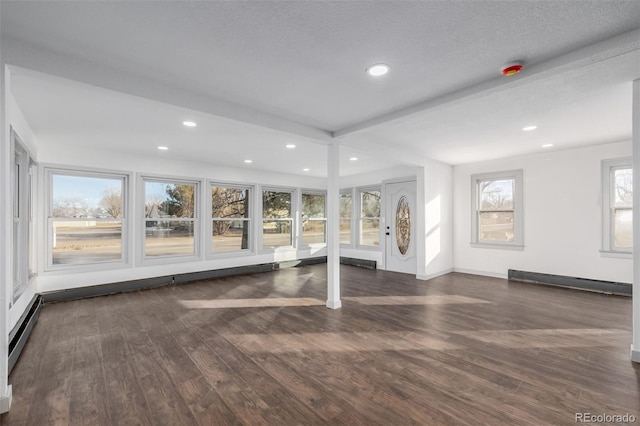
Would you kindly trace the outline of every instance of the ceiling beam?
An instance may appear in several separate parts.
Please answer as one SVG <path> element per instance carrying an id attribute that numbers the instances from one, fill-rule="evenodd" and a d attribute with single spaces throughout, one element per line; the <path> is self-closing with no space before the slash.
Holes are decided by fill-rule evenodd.
<path id="1" fill-rule="evenodd" d="M 156 80 L 153 75 L 137 75 L 117 69 L 117 67 L 89 61 L 44 49 L 3 35 L 2 42 L 3 59 L 6 64 L 79 82 L 155 101 L 258 126 L 297 135 L 324 144 L 331 143 L 333 136 L 330 131 L 320 129 L 234 103 L 221 100 L 180 89 L 178 84 Z"/>
<path id="2" fill-rule="evenodd" d="M 498 77 L 470 87 L 441 96 L 423 101 L 418 103 L 333 132 L 333 138 L 343 138 L 349 135 L 368 130 L 379 126 L 393 124 L 424 112 L 453 105 L 478 98 L 486 95 L 508 90 L 561 73 L 574 70 L 601 62 L 632 52 L 640 50 L 640 30 L 635 30 L 604 41 L 571 52 L 528 67 L 520 74 L 509 77 Z M 640 78 L 640 63 L 637 68 L 635 78 Z"/>

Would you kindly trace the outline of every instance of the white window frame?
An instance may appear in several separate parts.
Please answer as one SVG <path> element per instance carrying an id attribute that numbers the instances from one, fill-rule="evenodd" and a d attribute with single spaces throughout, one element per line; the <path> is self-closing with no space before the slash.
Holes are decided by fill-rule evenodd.
<path id="1" fill-rule="evenodd" d="M 267 186 L 260 186 L 256 192 L 256 224 L 258 247 L 259 253 L 273 253 L 277 251 L 287 251 L 296 250 L 300 236 L 298 229 L 300 211 L 299 188 L 289 187 Z M 279 220 L 279 219 L 264 218 L 263 211 L 263 195 L 265 191 L 291 193 L 291 213 L 289 218 L 279 218 L 282 220 L 291 220 L 291 245 L 287 246 L 269 247 L 265 247 L 263 237 L 265 221 Z"/>
<path id="2" fill-rule="evenodd" d="M 206 201 L 205 216 L 207 219 L 205 225 L 205 240 L 206 254 L 207 258 L 213 258 L 217 259 L 221 258 L 238 257 L 255 254 L 256 240 L 256 220 L 253 219 L 256 217 L 256 195 L 257 193 L 255 185 L 232 182 L 227 182 L 215 180 L 208 180 L 206 188 Z M 240 219 L 248 222 L 250 232 L 248 244 L 249 248 L 236 251 L 220 253 L 214 253 L 212 246 L 213 221 L 215 220 L 212 210 L 212 187 L 223 187 L 230 188 L 245 189 L 249 191 L 249 199 L 250 203 L 248 215 L 247 219 Z"/>
<path id="3" fill-rule="evenodd" d="M 299 238 L 297 247 L 301 249 L 316 248 L 326 247 L 328 235 L 327 220 L 327 191 L 306 189 L 299 189 L 300 198 L 299 202 L 298 227 L 298 232 Z M 304 235 L 302 210 L 303 206 L 302 197 L 304 195 L 323 195 L 325 200 L 324 211 L 324 218 L 313 218 L 310 220 L 324 220 L 324 230 L 325 242 L 319 243 L 305 244 L 303 240 Z"/>
<path id="4" fill-rule="evenodd" d="M 203 236 L 201 231 L 203 227 L 201 223 L 203 214 L 201 200 L 207 197 L 203 197 L 202 192 L 206 185 L 202 179 L 151 174 L 138 175 L 138 200 L 137 218 L 136 222 L 140 228 L 137 233 L 139 249 L 137 251 L 138 265 L 153 265 L 171 263 L 177 263 L 195 261 L 204 259 L 202 252 L 202 244 Z M 194 254 L 177 254 L 161 256 L 148 256 L 145 254 L 146 224 L 145 209 L 146 193 L 145 182 L 152 182 L 176 184 L 191 184 L 195 185 L 194 194 L 194 217 L 190 219 L 188 218 L 169 218 L 168 221 L 193 221 L 194 227 Z"/>
<path id="5" fill-rule="evenodd" d="M 359 187 L 355 188 L 355 204 L 352 197 L 352 214 L 355 220 L 356 233 L 351 235 L 355 236 L 354 244 L 357 249 L 364 250 L 381 251 L 384 243 L 381 234 L 383 226 L 383 217 L 382 217 L 384 206 L 382 189 L 381 185 L 372 185 L 374 186 Z M 380 193 L 380 209 L 378 217 L 366 217 L 362 216 L 362 192 L 376 191 Z M 371 220 L 374 219 L 378 219 L 379 225 L 378 233 L 379 233 L 377 246 L 361 244 L 362 236 L 362 223 L 363 219 Z"/>
<path id="6" fill-rule="evenodd" d="M 37 274 L 38 266 L 34 263 L 36 258 L 34 249 L 37 245 L 35 239 L 35 224 L 34 218 L 35 193 L 34 175 L 36 171 L 36 164 L 30 152 L 12 127 L 10 127 L 10 141 L 12 156 L 11 170 L 12 208 L 13 223 L 11 237 L 11 260 L 12 280 L 10 305 L 16 302 L 28 287 L 31 281 Z"/>
<path id="7" fill-rule="evenodd" d="M 62 166 L 51 164 L 44 164 L 42 176 L 44 180 L 46 190 L 44 196 L 44 212 L 46 228 L 46 244 L 44 249 L 43 270 L 48 273 L 66 273 L 70 271 L 81 272 L 101 270 L 118 269 L 132 266 L 131 253 L 131 248 L 133 244 L 133 236 L 131 231 L 132 223 L 130 219 L 132 215 L 130 197 L 131 191 L 132 173 L 114 170 Z M 53 264 L 53 222 L 57 219 L 52 216 L 53 175 L 101 178 L 122 180 L 122 207 L 121 230 L 121 256 L 119 260 L 104 261 L 78 264 Z M 110 219 L 96 219 L 96 221 L 105 221 Z M 69 218 L 70 222 L 75 220 Z M 75 219 L 81 221 L 83 219 Z"/>
<path id="8" fill-rule="evenodd" d="M 600 252 L 603 257 L 611 257 L 632 258 L 632 249 L 628 249 L 618 248 L 614 246 L 615 242 L 614 234 L 615 222 L 615 193 L 613 189 L 615 183 L 613 176 L 615 170 L 633 168 L 632 159 L 631 157 L 603 160 L 601 169 L 602 173 L 602 247 Z"/>
<path id="9" fill-rule="evenodd" d="M 342 248 L 355 248 L 355 241 L 354 236 L 356 236 L 356 226 L 357 220 L 355 219 L 356 215 L 356 209 L 355 208 L 358 203 L 356 201 L 355 188 L 349 188 L 347 189 L 341 189 L 339 194 L 349 194 L 351 197 L 351 214 L 349 218 L 343 216 L 339 216 L 339 220 L 348 219 L 350 220 L 350 243 L 339 243 Z"/>
<path id="10" fill-rule="evenodd" d="M 515 170 L 475 174 L 471 176 L 471 241 L 470 246 L 478 248 L 485 248 L 515 250 L 524 250 L 523 203 L 523 170 Z M 513 204 L 514 224 L 514 240 L 509 242 L 503 241 L 488 241 L 480 240 L 478 235 L 479 227 L 479 223 L 480 182 L 496 180 L 505 180 L 508 179 L 514 179 L 514 185 Z"/>

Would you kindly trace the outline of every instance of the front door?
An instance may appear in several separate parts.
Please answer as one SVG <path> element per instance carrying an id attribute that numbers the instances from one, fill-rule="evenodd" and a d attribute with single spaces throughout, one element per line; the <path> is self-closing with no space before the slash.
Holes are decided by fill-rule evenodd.
<path id="1" fill-rule="evenodd" d="M 415 221 L 416 207 L 416 181 L 407 181 L 407 182 L 385 183 L 385 203 L 386 207 L 385 224 L 385 264 L 387 270 L 413 274 L 417 274 Z"/>

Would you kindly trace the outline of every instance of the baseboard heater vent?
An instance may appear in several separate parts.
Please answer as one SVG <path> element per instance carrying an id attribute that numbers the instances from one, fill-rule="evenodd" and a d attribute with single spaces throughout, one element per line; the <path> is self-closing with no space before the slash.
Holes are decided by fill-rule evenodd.
<path id="1" fill-rule="evenodd" d="M 324 256 L 290 261 L 269 263 L 228 268 L 164 276 L 114 283 L 76 288 L 42 293 L 43 303 L 50 303 L 94 297 L 165 286 L 190 282 L 237 275 L 242 275 L 274 271 L 287 267 L 302 266 L 320 263 L 326 263 L 327 258 Z M 376 269 L 376 261 L 346 258 L 340 257 L 341 263 L 372 269 Z"/>
<path id="2" fill-rule="evenodd" d="M 562 287 L 584 290 L 603 293 L 624 296 L 632 296 L 632 285 L 625 283 L 598 280 L 541 273 L 508 269 L 508 279 L 510 280 Z"/>
<path id="3" fill-rule="evenodd" d="M 9 355 L 8 364 L 9 372 L 11 372 L 17 361 L 26 343 L 39 316 L 43 305 L 43 299 L 41 295 L 37 295 L 31 300 L 30 304 L 9 334 Z"/>

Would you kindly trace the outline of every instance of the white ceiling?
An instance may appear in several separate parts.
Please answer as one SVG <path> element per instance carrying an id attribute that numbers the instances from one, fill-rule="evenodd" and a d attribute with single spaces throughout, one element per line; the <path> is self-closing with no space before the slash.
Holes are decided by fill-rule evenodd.
<path id="1" fill-rule="evenodd" d="M 13 67 L 12 91 L 39 139 L 74 145 L 107 145 L 123 152 L 149 153 L 235 166 L 250 153 L 259 159 L 252 167 L 302 174 L 305 166 L 316 176 L 325 176 L 325 150 L 307 129 L 335 136 L 345 148 L 341 174 L 353 174 L 397 164 L 419 164 L 423 156 L 454 164 L 533 153 L 544 143 L 553 143 L 555 149 L 628 140 L 631 136 L 631 81 L 640 77 L 640 2 L 634 1 L 450 1 L 403 2 L 393 1 L 205 2 L 0 2 L 2 43 L 35 48 L 118 71 L 122 75 L 157 83 L 157 87 L 171 87 L 173 92 L 145 93 L 143 98 L 106 89 L 122 90 L 122 84 L 110 84 L 84 70 L 47 66 L 45 55 L 13 64 L 58 75 L 55 77 Z M 372 79 L 363 70 L 375 62 L 387 62 L 393 69 L 385 78 Z M 500 77 L 501 65 L 517 59 L 525 62 L 525 70 L 516 77 Z M 196 129 L 184 129 L 179 123 L 188 116 L 200 123 Z M 57 78 L 75 76 L 85 71 L 84 84 Z M 536 123 L 538 130 L 523 134 L 521 127 Z M 207 108 L 202 98 L 229 108 Z M 153 152 L 158 144 L 172 148 L 166 153 Z M 293 142 L 299 147 L 289 152 L 282 147 Z M 357 163 L 346 160 L 353 154 L 361 158 Z"/>

